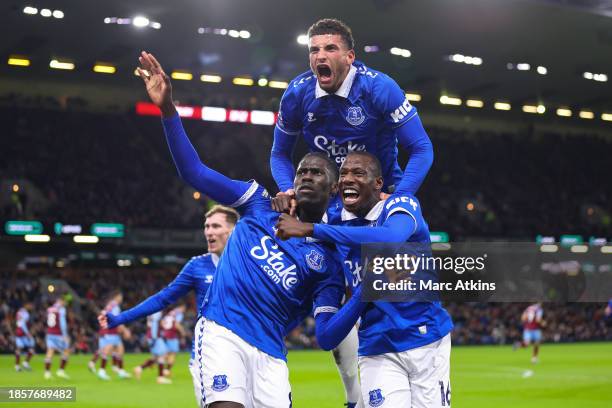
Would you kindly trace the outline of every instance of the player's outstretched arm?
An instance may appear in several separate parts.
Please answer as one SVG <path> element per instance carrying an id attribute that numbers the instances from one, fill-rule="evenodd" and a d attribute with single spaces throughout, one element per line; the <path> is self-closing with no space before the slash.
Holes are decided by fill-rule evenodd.
<path id="1" fill-rule="evenodd" d="M 374 227 L 366 226 L 362 227 L 304 223 L 296 219 L 285 214 L 281 214 L 276 225 L 277 230 L 276 235 L 282 239 L 287 239 L 293 237 L 303 237 L 310 236 L 324 241 L 346 245 L 356 245 L 365 243 L 386 242 L 404 242 L 415 232 L 416 224 L 412 216 L 406 213 L 395 213 L 385 221 L 383 225 L 379 227 Z"/>
<path id="2" fill-rule="evenodd" d="M 139 59 L 141 66 L 137 69 L 144 82 L 151 101 L 159 107 L 162 113 L 162 121 L 168 145 L 180 176 L 188 183 L 196 189 L 206 194 L 219 203 L 227 205 L 235 203 L 247 191 L 251 184 L 244 182 L 233 180 L 209 168 L 203 164 L 185 132 L 172 99 L 172 89 L 170 79 L 154 56 L 150 53 L 142 52 Z"/>
<path id="3" fill-rule="evenodd" d="M 297 141 L 297 135 L 289 134 L 275 126 L 274 133 L 274 139 L 270 156 L 270 166 L 272 175 L 281 192 L 293 191 L 293 179 L 295 174 L 295 170 L 292 161 L 292 154 Z"/>
<path id="4" fill-rule="evenodd" d="M 163 309 L 174 303 L 189 292 L 194 286 L 194 281 L 193 276 L 189 273 L 190 263 L 188 263 L 171 283 L 166 287 L 157 293 L 151 296 L 136 306 L 117 315 L 105 314 L 108 328 L 113 328 L 150 315 Z"/>
<path id="5" fill-rule="evenodd" d="M 401 182 L 394 192 L 396 194 L 409 194 L 414 195 L 422 184 L 429 170 L 432 165 L 434 156 L 432 144 L 417 114 L 413 118 L 397 129 L 397 137 L 400 145 L 409 150 L 410 154 L 409 161 L 405 168 Z"/>
<path id="6" fill-rule="evenodd" d="M 349 300 L 337 313 L 324 311 L 318 313 L 315 309 L 315 333 L 319 346 L 324 350 L 328 351 L 336 348 L 346 338 L 369 303 L 361 302 L 361 285 L 355 291 Z"/>

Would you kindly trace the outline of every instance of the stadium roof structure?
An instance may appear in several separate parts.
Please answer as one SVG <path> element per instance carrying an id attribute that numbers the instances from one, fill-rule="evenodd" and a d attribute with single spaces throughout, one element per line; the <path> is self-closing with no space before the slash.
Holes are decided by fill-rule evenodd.
<path id="1" fill-rule="evenodd" d="M 148 50 L 156 54 L 168 70 L 180 69 L 192 73 L 196 79 L 203 73 L 214 73 L 226 78 L 241 75 L 287 80 L 307 69 L 307 48 L 295 40 L 311 23 L 322 17 L 338 17 L 351 26 L 356 40 L 357 57 L 370 66 L 389 74 L 405 89 L 427 95 L 450 95 L 468 99 L 502 100 L 518 105 L 531 103 L 612 111 L 611 83 L 592 79 L 612 76 L 612 6 L 606 1 L 516 0 L 344 0 L 272 1 L 223 0 L 129 1 L 109 0 L 102 3 L 63 0 L 27 1 L 6 0 L 0 3 L 2 47 L 0 91 L 9 89 L 12 79 L 42 80 L 49 82 L 83 81 L 104 85 L 134 83 L 133 72 L 140 50 Z M 49 69 L 49 61 L 66 59 L 76 64 L 73 72 L 62 74 Z M 92 67 L 99 61 L 111 63 L 118 71 L 110 78 L 92 72 Z M 8 66 L 7 61 L 11 55 L 25 56 L 32 62 L 28 68 Z M 453 58 L 466 62 L 465 56 L 481 58 L 481 65 L 454 62 Z M 61 11 L 62 19 L 41 11 L 42 7 Z M 391 54 L 391 48 L 410 51 L 410 57 Z M 117 24 L 119 18 L 134 23 L 135 16 L 145 16 L 136 24 Z M 36 8 L 37 13 L 24 14 L 24 7 Z M 529 70 L 518 69 L 518 64 L 529 64 Z M 459 54 L 464 58 L 448 57 Z"/>

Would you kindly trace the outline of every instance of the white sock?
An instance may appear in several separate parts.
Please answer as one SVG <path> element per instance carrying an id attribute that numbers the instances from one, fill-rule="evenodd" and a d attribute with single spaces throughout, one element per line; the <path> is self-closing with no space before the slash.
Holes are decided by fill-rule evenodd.
<path id="1" fill-rule="evenodd" d="M 334 358 L 345 388 L 346 398 L 347 402 L 358 402 L 357 407 L 363 407 L 362 398 L 359 380 L 358 367 L 358 337 L 357 330 L 354 326 L 347 336 L 333 352 Z"/>

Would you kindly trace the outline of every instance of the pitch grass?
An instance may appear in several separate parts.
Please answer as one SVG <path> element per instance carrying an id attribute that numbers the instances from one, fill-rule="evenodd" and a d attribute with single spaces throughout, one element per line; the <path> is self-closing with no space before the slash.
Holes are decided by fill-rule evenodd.
<path id="1" fill-rule="evenodd" d="M 524 350 L 513 351 L 508 347 L 455 347 L 452 351 L 452 402 L 454 408 L 509 407 L 559 408 L 564 407 L 597 408 L 612 407 L 612 343 L 543 345 L 539 364 L 530 364 L 530 351 Z M 188 354 L 181 354 L 174 369 L 174 384 L 161 386 L 155 383 L 156 370 L 146 370 L 141 380 L 119 380 L 114 374 L 111 382 L 100 381 L 88 371 L 86 366 L 89 356 L 73 356 L 66 369 L 72 380 L 66 381 L 55 378 L 49 381 L 43 380 L 43 357 L 37 354 L 33 361 L 34 372 L 15 373 L 13 356 L 4 355 L 0 357 L 0 386 L 75 386 L 77 390 L 77 403 L 0 403 L 0 407 L 66 407 L 71 408 L 118 407 L 195 407 L 195 398 L 187 366 Z M 289 353 L 289 361 L 295 408 L 342 408 L 344 401 L 343 389 L 330 353 L 318 351 L 295 352 Z M 126 356 L 126 366 L 130 369 L 144 360 L 145 355 L 134 354 Z M 52 368 L 56 369 L 58 363 L 56 359 Z"/>

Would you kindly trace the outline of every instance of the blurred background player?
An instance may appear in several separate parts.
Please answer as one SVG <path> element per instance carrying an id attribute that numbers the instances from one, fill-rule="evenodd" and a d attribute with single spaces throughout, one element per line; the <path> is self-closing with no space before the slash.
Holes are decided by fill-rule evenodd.
<path id="1" fill-rule="evenodd" d="M 147 327 L 146 338 L 152 356 L 142 364 L 134 368 L 134 373 L 136 378 L 140 380 L 143 370 L 157 363 L 158 365 L 158 369 L 157 384 L 171 384 L 172 382 L 169 378 L 165 377 L 164 374 L 167 350 L 166 344 L 160 333 L 160 324 L 163 315 L 161 311 L 159 311 L 147 316 Z"/>
<path id="2" fill-rule="evenodd" d="M 70 353 L 70 339 L 68 333 L 68 328 L 66 314 L 65 302 L 62 298 L 58 298 L 53 305 L 47 309 L 47 324 L 46 345 L 45 368 L 44 379 L 52 379 L 51 369 L 52 357 L 56 351 L 62 355 L 59 369 L 55 372 L 59 378 L 69 379 L 69 376 L 65 373 L 65 369 Z"/>
<path id="3" fill-rule="evenodd" d="M 106 372 L 106 368 L 108 357 L 112 356 L 118 370 L 116 370 L 117 374 L 120 378 L 129 378 L 132 376 L 124 370 L 123 364 L 124 346 L 120 335 L 130 337 L 130 331 L 124 326 L 120 326 L 112 328 L 105 328 L 101 326 L 101 330 L 99 331 L 100 341 L 99 339 L 100 348 L 99 352 L 101 361 L 100 367 L 97 372 L 97 376 L 101 379 L 106 380 L 111 380 Z M 121 312 L 120 306 L 123 300 L 123 296 L 121 292 L 114 292 L 111 296 L 102 313 L 117 315 Z"/>
<path id="4" fill-rule="evenodd" d="M 30 332 L 28 327 L 29 325 L 30 313 L 32 309 L 32 304 L 28 302 L 16 312 L 15 351 L 15 370 L 20 372 L 22 368 L 26 370 L 30 371 L 31 367 L 29 363 L 35 351 L 34 348 L 35 346 L 34 339 Z M 24 349 L 27 352 L 26 356 L 24 361 L 20 364 L 21 355 Z"/>
<path id="5" fill-rule="evenodd" d="M 207 244 L 208 253 L 193 257 L 182 269 L 173 281 L 165 288 L 134 307 L 115 316 L 109 316 L 104 312 L 98 317 L 101 327 L 115 327 L 121 324 L 125 324 L 160 311 L 177 301 L 188 293 L 193 290 L 196 296 L 196 304 L 199 311 L 203 310 L 204 298 L 213 279 L 219 259 L 225 248 L 228 239 L 240 217 L 237 211 L 229 206 L 215 205 L 205 214 L 204 233 Z M 194 384 L 194 390 L 198 389 L 200 381 L 199 375 L 193 362 L 194 352 L 194 344 L 192 341 L 192 351 L 189 366 Z M 195 398 L 199 401 L 200 396 L 198 391 Z"/>
<path id="6" fill-rule="evenodd" d="M 521 321 L 523 324 L 523 338 L 522 342 L 518 343 L 518 346 L 523 347 L 527 347 L 531 344 L 533 344 L 533 351 L 531 361 L 533 363 L 537 363 L 542 334 L 541 328 L 545 326 L 543 318 L 543 311 L 541 303 L 536 303 L 527 307 L 523 312 L 521 316 Z"/>
<path id="7" fill-rule="evenodd" d="M 433 162 L 433 147 L 417 113 L 398 84 L 386 74 L 371 69 L 355 59 L 354 41 L 351 29 L 341 21 L 334 19 L 321 19 L 308 29 L 310 70 L 293 79 L 281 100 L 270 158 L 270 163 L 272 174 L 281 192 L 294 197 L 293 182 L 294 169 L 291 156 L 299 135 L 303 137 L 311 151 L 324 151 L 339 167 L 343 162 L 350 151 L 367 151 L 375 155 L 383 165 L 383 191 L 415 194 L 428 172 Z M 349 335 L 353 339 L 348 339 L 334 355 L 346 389 L 349 406 L 353 406 L 360 394 L 357 376 L 357 334 L 353 330 Z M 403 173 L 397 161 L 397 143 L 410 152 L 410 159 Z M 331 213 L 340 209 L 339 199 L 332 203 Z"/>
<path id="8" fill-rule="evenodd" d="M 175 361 L 176 355 L 180 350 L 180 344 L 185 336 L 186 334 L 184 329 L 181 324 L 184 318 L 185 306 L 181 305 L 172 310 L 163 317 L 160 324 L 161 328 L 161 335 L 165 342 L 167 351 L 166 358 L 166 367 L 164 372 L 164 376 L 169 377 L 171 374 L 171 370 Z"/>

